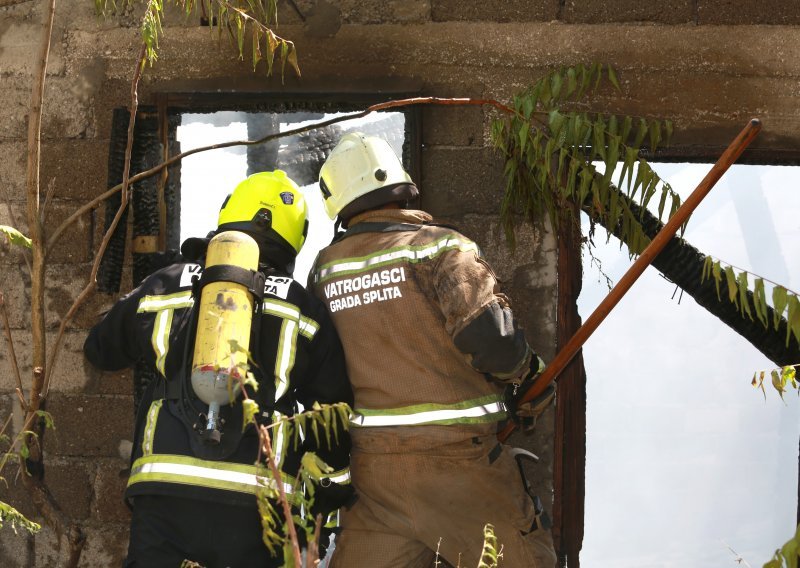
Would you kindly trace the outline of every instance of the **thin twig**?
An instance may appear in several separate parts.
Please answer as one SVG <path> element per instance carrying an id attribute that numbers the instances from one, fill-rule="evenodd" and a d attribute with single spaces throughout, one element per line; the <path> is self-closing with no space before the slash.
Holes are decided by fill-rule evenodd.
<path id="1" fill-rule="evenodd" d="M 0 313 L 2 316 L 6 340 L 8 344 L 11 363 L 15 375 L 16 387 L 21 392 L 23 391 L 23 387 L 18 362 L 15 353 L 13 341 L 10 330 L 10 326 L 3 292 L 0 290 Z"/>
<path id="2" fill-rule="evenodd" d="M 308 545 L 306 555 L 306 568 L 312 568 L 316 567 L 319 561 L 319 543 L 321 536 L 321 531 L 323 519 L 321 513 L 318 513 L 315 518 L 315 527 L 313 541 Z"/>
<path id="3" fill-rule="evenodd" d="M 47 210 L 49 204 L 54 193 L 56 185 L 55 182 L 55 178 L 51 178 L 48 184 L 45 200 L 40 209 L 40 213 L 39 218 L 41 224 L 44 225 L 46 220 Z"/>
<path id="4" fill-rule="evenodd" d="M 278 499 L 282 507 L 292 548 L 296 568 L 302 568 L 302 561 L 296 529 L 294 525 L 291 508 L 283 486 L 283 479 L 281 474 L 274 459 L 269 434 L 267 430 L 264 426 L 259 426 L 259 435 L 261 442 L 261 450 L 268 465 L 272 473 L 273 479 L 278 492 Z"/>

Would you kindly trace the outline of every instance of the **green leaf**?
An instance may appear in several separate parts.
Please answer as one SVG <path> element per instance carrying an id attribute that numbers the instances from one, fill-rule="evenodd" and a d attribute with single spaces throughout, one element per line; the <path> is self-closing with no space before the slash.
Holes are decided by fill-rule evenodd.
<path id="1" fill-rule="evenodd" d="M 567 69 L 566 78 L 567 76 L 567 91 L 566 96 L 568 97 L 574 93 L 577 87 L 577 83 L 576 70 L 573 66 Z"/>
<path id="2" fill-rule="evenodd" d="M 621 92 L 621 88 L 617 77 L 614 68 L 609 64 L 607 68 L 608 72 L 608 77 L 613 86 L 619 91 Z"/>
<path id="3" fill-rule="evenodd" d="M 593 154 L 600 157 L 604 162 L 606 158 L 605 139 L 605 124 L 601 116 L 598 115 L 593 125 L 592 131 L 593 135 Z"/>
<path id="4" fill-rule="evenodd" d="M 669 194 L 669 192 L 666 187 L 662 187 L 661 191 L 661 195 L 658 208 L 658 219 L 662 221 L 666 202 L 666 199 Z"/>
<path id="5" fill-rule="evenodd" d="M 580 173 L 580 182 L 578 200 L 579 205 L 585 203 L 590 191 L 592 182 L 594 177 L 594 173 L 585 166 Z"/>
<path id="6" fill-rule="evenodd" d="M 724 271 L 727 280 L 729 300 L 731 302 L 738 306 L 738 289 L 737 280 L 734 272 L 731 267 L 726 267 Z"/>
<path id="7" fill-rule="evenodd" d="M 787 304 L 787 291 L 784 287 L 776 285 L 773 290 L 772 297 L 774 328 L 777 330 Z"/>
<path id="8" fill-rule="evenodd" d="M 790 365 L 782 367 L 781 372 L 781 380 L 784 385 L 788 383 L 792 384 L 793 388 L 797 389 L 798 385 L 796 375 L 796 370 L 794 366 Z"/>
<path id="9" fill-rule="evenodd" d="M 294 70 L 297 76 L 300 77 L 301 73 L 299 67 L 296 48 L 293 42 L 289 42 L 289 49 L 288 53 L 287 60 Z"/>
<path id="10" fill-rule="evenodd" d="M 703 268 L 701 276 L 701 283 L 705 282 L 705 280 L 711 276 L 711 272 L 713 263 L 713 257 L 706 256 L 704 260 Z"/>
<path id="11" fill-rule="evenodd" d="M 55 430 L 55 427 L 52 415 L 48 412 L 44 410 L 37 410 L 36 415 L 40 418 L 44 420 L 45 428 Z"/>
<path id="12" fill-rule="evenodd" d="M 661 140 L 661 125 L 659 121 L 654 121 L 649 131 L 650 145 L 651 152 L 655 152 Z"/>
<path id="13" fill-rule="evenodd" d="M 523 115 L 526 120 L 529 120 L 533 112 L 535 105 L 534 101 L 531 96 L 527 96 L 522 99 L 521 109 Z"/>
<path id="14" fill-rule="evenodd" d="M 633 145 L 636 149 L 640 148 L 643 141 L 648 132 L 648 126 L 647 122 L 644 118 L 640 118 L 637 133 Z"/>
<path id="15" fill-rule="evenodd" d="M 748 275 L 746 272 L 742 272 L 737 276 L 737 281 L 739 289 L 739 293 L 740 309 L 743 316 L 747 315 L 750 320 L 754 320 L 751 311 L 747 294 L 749 288 L 748 283 Z"/>
<path id="16" fill-rule="evenodd" d="M 563 82 L 563 78 L 560 73 L 556 72 L 551 77 L 551 88 L 552 98 L 558 100 L 559 96 Z"/>
<path id="17" fill-rule="evenodd" d="M 628 142 L 632 126 L 632 117 L 626 115 L 623 119 L 621 130 L 621 135 L 623 143 L 627 144 Z"/>
<path id="18" fill-rule="evenodd" d="M 21 513 L 13 507 L 4 502 L 0 501 L 0 529 L 6 523 L 10 524 L 12 529 L 16 534 L 16 527 L 18 526 L 29 532 L 31 534 L 35 534 L 41 530 L 41 525 L 29 520 Z"/>
<path id="19" fill-rule="evenodd" d="M 787 333 L 786 343 L 788 347 L 790 336 L 790 331 L 794 336 L 796 341 L 800 344 L 800 301 L 797 296 L 793 295 L 788 296 Z"/>
<path id="20" fill-rule="evenodd" d="M 780 395 L 781 399 L 783 399 L 783 395 L 785 391 L 785 388 L 781 381 L 780 375 L 777 370 L 773 370 L 770 372 L 772 385 Z"/>
<path id="21" fill-rule="evenodd" d="M 633 168 L 637 155 L 635 149 L 626 146 L 625 152 L 625 156 L 617 185 L 618 185 L 621 189 L 626 178 L 627 178 L 627 195 L 632 199 L 631 189 L 633 178 Z M 624 136 L 622 138 L 624 141 Z"/>
<path id="22" fill-rule="evenodd" d="M 665 144 L 669 146 L 670 145 L 673 133 L 673 124 L 671 120 L 664 120 L 665 136 Z"/>
<path id="23" fill-rule="evenodd" d="M 317 481 L 334 471 L 333 468 L 328 465 L 313 452 L 305 452 L 301 459 L 301 464 L 304 471 L 313 479 Z"/>
<path id="24" fill-rule="evenodd" d="M 250 423 L 256 424 L 255 417 L 259 411 L 259 406 L 254 400 L 250 399 L 242 399 L 243 415 L 243 419 L 242 430 L 243 432 Z"/>
<path id="25" fill-rule="evenodd" d="M 753 293 L 755 310 L 758 318 L 765 328 L 769 327 L 767 306 L 764 282 L 762 278 L 756 278 L 754 284 L 754 289 Z"/>
<path id="26" fill-rule="evenodd" d="M 524 152 L 526 144 L 528 140 L 530 128 L 528 123 L 524 122 L 520 127 L 518 133 L 518 143 L 520 150 L 520 152 Z"/>
<path id="27" fill-rule="evenodd" d="M 548 121 L 551 133 L 554 138 L 558 138 L 564 125 L 565 120 L 565 116 L 557 110 L 552 110 L 548 115 Z"/>
<path id="28" fill-rule="evenodd" d="M 715 280 L 716 285 L 716 289 L 718 300 L 721 300 L 721 296 L 720 287 L 722 276 L 722 271 L 720 263 L 721 262 L 715 261 L 712 266 L 712 273 Z"/>
<path id="29" fill-rule="evenodd" d="M 16 245 L 28 248 L 32 248 L 32 241 L 30 239 L 14 228 L 9 226 L 0 225 L 0 232 L 9 240 L 12 245 Z"/>
<path id="30" fill-rule="evenodd" d="M 262 58 L 261 49 L 261 30 L 257 27 L 258 26 L 254 27 L 251 35 L 252 39 L 252 50 L 253 70 L 255 71 L 259 62 Z"/>

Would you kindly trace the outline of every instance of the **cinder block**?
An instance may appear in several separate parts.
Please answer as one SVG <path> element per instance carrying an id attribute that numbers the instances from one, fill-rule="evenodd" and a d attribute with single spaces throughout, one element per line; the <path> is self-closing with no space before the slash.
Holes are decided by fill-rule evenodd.
<path id="1" fill-rule="evenodd" d="M 698 0 L 698 23 L 702 25 L 707 24 L 737 24 L 748 25 L 761 24 L 794 25 L 800 24 L 800 2 L 788 2 L 784 0 L 764 0 L 757 2 L 749 0 Z"/>
<path id="2" fill-rule="evenodd" d="M 104 568 L 122 566 L 127 553 L 129 534 L 129 522 L 120 523 L 108 522 L 93 522 L 86 527 L 87 541 L 81 556 L 81 568 Z"/>
<path id="3" fill-rule="evenodd" d="M 0 53 L 2 53 L 2 70 L 4 74 L 9 73 L 27 75 L 33 71 L 40 48 L 42 33 L 42 27 L 39 19 L 27 20 L 20 18 L 10 18 L 0 22 Z M 54 26 L 47 68 L 48 75 L 59 75 L 63 73 L 65 68 L 64 55 L 64 48 L 61 38 L 63 30 Z"/>
<path id="4" fill-rule="evenodd" d="M 445 146 L 481 146 L 483 142 L 483 135 L 484 113 L 480 106 L 427 105 L 422 111 L 423 143 L 432 146 L 440 145 Z"/>
<path id="5" fill-rule="evenodd" d="M 47 410 L 53 415 L 56 426 L 55 435 L 48 435 L 45 441 L 45 451 L 51 456 L 89 456 L 116 457 L 119 453 L 119 444 L 122 439 L 132 440 L 134 419 L 132 409 L 132 396 L 89 396 L 52 393 L 49 399 Z"/>
<path id="6" fill-rule="evenodd" d="M 421 198 L 422 207 L 436 216 L 457 217 L 470 213 L 487 214 L 499 212 L 505 184 L 502 177 L 502 162 L 491 149 L 479 148 L 426 148 L 422 154 L 422 166 Z"/>
<path id="7" fill-rule="evenodd" d="M 96 88 L 87 88 L 87 78 L 79 74 L 69 74 L 64 77 L 50 77 L 45 84 L 45 98 L 46 104 L 43 105 L 42 128 L 42 139 L 77 138 L 86 138 L 95 136 L 95 124 L 92 109 L 93 98 L 96 93 Z"/>
<path id="8" fill-rule="evenodd" d="M 27 75 L 4 75 L 0 89 L 0 99 L 3 103 L 0 107 L 0 139 L 11 140 L 24 140 L 26 135 L 27 121 L 26 117 L 29 112 L 32 83 L 32 78 Z"/>
<path id="9" fill-rule="evenodd" d="M 340 10 L 343 23 L 354 24 L 372 24 L 415 23 L 429 20 L 431 12 L 431 2 L 427 0 L 342 0 L 338 2 L 333 2 L 329 0 L 329 4 L 337 6 Z"/>
<path id="10" fill-rule="evenodd" d="M 45 141 L 42 145 L 40 176 L 42 187 L 47 188 L 51 182 L 55 184 L 54 197 L 59 199 L 74 200 L 85 203 L 106 191 L 109 142 L 106 138 L 95 139 L 62 141 L 62 140 Z M 76 161 L 81 162 L 80 174 L 76 176 L 75 165 Z M 21 162 L 22 168 L 21 175 L 24 182 L 24 148 Z"/>
<path id="11" fill-rule="evenodd" d="M 25 141 L 10 141 L 0 142 L 0 156 L 2 156 L 2 160 L 0 160 L 0 180 L 2 180 L 3 188 L 0 192 L 0 198 L 7 194 L 10 198 L 19 199 L 24 197 L 24 192 L 26 173 L 26 161 L 27 157 Z"/>
<path id="12" fill-rule="evenodd" d="M 87 385 L 89 364 L 84 358 L 82 349 L 86 334 L 85 331 L 66 331 L 56 361 L 51 380 L 51 392 L 80 392 Z M 32 372 L 31 355 L 31 335 L 30 330 L 15 330 L 11 334 L 17 361 L 20 368 L 21 379 L 26 392 L 30 388 Z M 10 358 L 7 344 L 4 340 L 0 349 L 0 391 L 9 391 L 15 389 L 15 382 L 12 363 Z M 46 338 L 49 350 L 54 349 L 56 333 L 48 333 Z M 47 352 L 49 358 L 51 351 Z"/>
<path id="13" fill-rule="evenodd" d="M 88 283 L 89 265 L 52 264 L 47 268 L 45 278 L 45 307 L 46 325 L 48 329 L 57 329 L 66 314 L 79 294 Z M 30 291 L 30 276 L 25 264 L 10 264 L 0 271 L 0 291 L 4 294 L 6 307 L 11 328 L 16 330 L 29 329 L 31 324 L 30 315 L 31 304 Z M 78 310 L 71 322 L 70 328 L 87 329 L 97 321 L 97 314 L 111 306 L 105 295 L 92 294 Z"/>
<path id="14" fill-rule="evenodd" d="M 463 233 L 478 243 L 485 257 L 492 267 L 499 280 L 503 282 L 510 282 L 517 279 L 518 272 L 521 267 L 526 267 L 532 271 L 529 287 L 556 286 L 555 267 L 555 242 L 548 223 L 534 226 L 531 223 L 519 220 L 515 231 L 515 247 L 511 246 L 497 216 L 467 215 L 457 223 Z"/>
<path id="15" fill-rule="evenodd" d="M 56 460 L 51 461 L 45 454 L 45 478 L 47 485 L 51 490 L 56 501 L 64 511 L 68 511 L 69 516 L 78 520 L 84 520 L 90 517 L 90 503 L 92 495 L 91 479 L 93 475 L 91 461 L 82 459 Z M 49 430 L 45 435 L 45 439 L 53 433 Z"/>
<path id="16" fill-rule="evenodd" d="M 82 526 L 87 538 L 82 552 L 80 563 L 81 568 L 107 568 L 111 566 L 121 566 L 126 555 L 129 530 L 127 524 L 109 524 L 99 526 L 91 524 Z M 46 526 L 35 536 L 34 568 L 46 568 L 67 565 L 68 547 L 59 545 L 59 541 L 53 530 Z M 12 530 L 2 530 L 0 534 L 0 564 L 5 568 L 26 568 L 30 566 L 26 561 L 26 539 L 21 533 L 17 535 Z"/>
<path id="17" fill-rule="evenodd" d="M 97 467 L 97 474 L 94 484 L 94 497 L 92 503 L 92 518 L 102 523 L 130 523 L 130 511 L 123 499 L 129 472 L 129 464 L 121 459 L 99 460 Z"/>
<path id="18" fill-rule="evenodd" d="M 559 0 L 544 0 L 537 2 L 532 2 L 524 0 L 509 0 L 474 2 L 467 3 L 457 0 L 431 0 L 431 13 L 433 21 L 476 21 L 509 22 L 550 21 L 557 18 L 559 4 Z"/>
<path id="19" fill-rule="evenodd" d="M 562 11 L 562 18 L 565 22 L 574 23 L 587 23 L 591 24 L 621 22 L 654 22 L 666 24 L 673 24 L 688 23 L 694 20 L 694 3 L 690 0 L 665 0 L 658 2 L 642 2 L 638 0 L 567 0 Z"/>

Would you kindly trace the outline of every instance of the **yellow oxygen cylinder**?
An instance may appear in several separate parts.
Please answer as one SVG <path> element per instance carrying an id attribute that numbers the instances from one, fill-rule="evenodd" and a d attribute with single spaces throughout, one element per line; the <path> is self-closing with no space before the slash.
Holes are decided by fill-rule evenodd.
<path id="1" fill-rule="evenodd" d="M 191 384 L 198 397 L 209 406 L 205 431 L 206 439 L 212 443 L 219 443 L 221 435 L 218 428 L 220 406 L 226 405 L 239 394 L 239 384 L 236 377 L 245 377 L 254 304 L 254 298 L 244 284 L 221 280 L 208 282 L 202 288 L 198 313 L 191 377 Z M 237 231 L 224 231 L 210 240 L 206 255 L 205 272 L 214 266 L 226 265 L 254 271 L 258 269 L 259 248 L 254 239 L 245 233 Z"/>

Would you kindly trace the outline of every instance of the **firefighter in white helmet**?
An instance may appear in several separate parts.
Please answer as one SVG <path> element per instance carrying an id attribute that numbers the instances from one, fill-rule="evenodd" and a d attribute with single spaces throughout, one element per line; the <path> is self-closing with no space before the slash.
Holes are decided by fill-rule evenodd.
<path id="1" fill-rule="evenodd" d="M 342 341 L 355 400 L 351 429 L 352 442 L 351 469 L 358 500 L 342 516 L 342 529 L 332 560 L 332 568 L 432 567 L 436 554 L 454 566 L 476 566 L 481 558 L 485 524 L 492 523 L 508 567 L 552 568 L 556 561 L 551 536 L 538 500 L 528 493 L 510 450 L 496 441 L 497 423 L 506 419 L 505 385 L 517 383 L 539 370 L 539 359 L 529 346 L 477 245 L 453 228 L 435 223 L 427 213 L 406 207 L 419 196 L 417 188 L 388 144 L 380 138 L 354 133 L 344 135 L 321 168 L 320 187 L 328 215 L 348 229 L 318 255 L 308 285 L 328 308 Z"/>
<path id="2" fill-rule="evenodd" d="M 256 494 L 270 484 L 282 483 L 291 501 L 295 478 L 305 451 L 314 451 L 333 469 L 314 491 L 313 513 L 328 514 L 353 496 L 349 481 L 349 438 L 344 431 L 329 442 L 308 435 L 299 445 L 281 426 L 270 430 L 272 448 L 283 479 L 271 479 L 268 469 L 255 465 L 259 455 L 259 439 L 252 423 L 243 428 L 242 394 L 230 399 L 240 383 L 228 380 L 248 371 L 256 375 L 258 390 L 247 387 L 248 396 L 259 404 L 258 424 L 270 424 L 295 413 L 298 407 L 353 401 L 340 343 L 324 306 L 291 277 L 293 261 L 304 243 L 308 224 L 305 200 L 297 185 L 280 170 L 254 174 L 239 184 L 223 203 L 214 239 L 188 239 L 181 248 L 185 260 L 156 271 L 114 306 L 90 332 L 83 349 L 88 360 L 102 370 L 119 370 L 140 362 L 157 370 L 157 378 L 149 383 L 138 410 L 131 470 L 125 496 L 133 510 L 126 567 L 177 568 L 185 559 L 207 567 L 279 567 L 285 563 L 280 545 L 273 556 L 265 545 Z M 255 362 L 245 367 L 248 356 Z"/>

